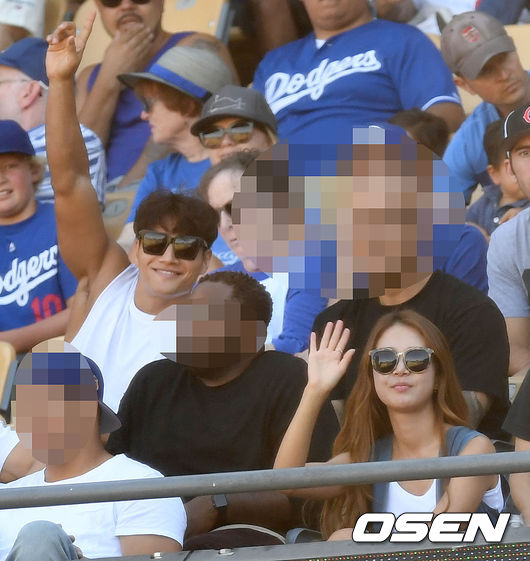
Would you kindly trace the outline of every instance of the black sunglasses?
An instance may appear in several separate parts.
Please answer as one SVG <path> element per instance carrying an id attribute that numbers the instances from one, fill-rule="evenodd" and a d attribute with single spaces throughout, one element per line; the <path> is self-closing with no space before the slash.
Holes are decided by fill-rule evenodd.
<path id="1" fill-rule="evenodd" d="M 233 142 L 238 143 L 244 143 L 249 141 L 254 131 L 254 123 L 250 121 L 239 121 L 225 128 L 217 127 L 199 133 L 200 140 L 204 147 L 211 148 L 217 148 L 221 146 L 224 136 L 228 135 Z"/>
<path id="2" fill-rule="evenodd" d="M 141 230 L 137 236 L 140 241 L 143 250 L 146 254 L 155 255 L 163 255 L 166 251 L 170 243 L 173 247 L 175 258 L 186 260 L 194 260 L 197 256 L 201 248 L 207 249 L 207 244 L 203 239 L 195 236 L 173 237 L 168 234 L 147 230 Z"/>
<path id="3" fill-rule="evenodd" d="M 101 0 L 102 5 L 105 7 L 109 8 L 113 8 L 117 7 L 121 4 L 122 0 Z M 152 0 L 131 0 L 133 1 L 133 3 L 141 5 L 142 4 L 146 4 L 150 2 Z"/>
<path id="4" fill-rule="evenodd" d="M 369 354 L 373 370 L 381 374 L 391 374 L 397 367 L 400 357 L 403 357 L 405 366 L 408 371 L 414 373 L 419 373 L 425 371 L 428 367 L 431 361 L 431 356 L 434 352 L 432 349 L 423 347 L 414 347 L 398 353 L 394 348 L 382 348 L 371 350 Z"/>

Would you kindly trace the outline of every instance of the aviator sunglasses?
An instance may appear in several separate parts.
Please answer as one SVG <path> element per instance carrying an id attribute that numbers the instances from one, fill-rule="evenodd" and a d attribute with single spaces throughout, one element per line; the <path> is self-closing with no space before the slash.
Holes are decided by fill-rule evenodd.
<path id="1" fill-rule="evenodd" d="M 198 134 L 203 146 L 207 148 L 217 148 L 221 146 L 224 136 L 227 134 L 232 141 L 238 144 L 248 142 L 250 139 L 254 130 L 254 123 L 250 121 L 239 121 L 225 128 L 219 127 L 212 128 Z"/>
<path id="2" fill-rule="evenodd" d="M 207 249 L 207 243 L 201 238 L 194 236 L 174 237 L 164 233 L 147 230 L 141 230 L 137 236 L 140 241 L 143 250 L 146 254 L 153 255 L 163 255 L 171 243 L 175 257 L 174 258 L 193 261 L 197 256 L 201 248 Z"/>
<path id="3" fill-rule="evenodd" d="M 391 374 L 397 367 L 400 357 L 403 357 L 404 363 L 407 370 L 412 373 L 420 373 L 425 371 L 428 367 L 431 361 L 431 356 L 434 352 L 432 349 L 423 347 L 413 347 L 401 352 L 397 352 L 394 348 L 382 348 L 371 350 L 369 354 L 373 370 L 381 374 Z"/>
<path id="4" fill-rule="evenodd" d="M 101 0 L 101 4 L 105 7 L 109 8 L 113 8 L 117 7 L 121 4 L 122 0 Z M 134 4 L 146 4 L 150 2 L 152 0 L 132 0 Z"/>

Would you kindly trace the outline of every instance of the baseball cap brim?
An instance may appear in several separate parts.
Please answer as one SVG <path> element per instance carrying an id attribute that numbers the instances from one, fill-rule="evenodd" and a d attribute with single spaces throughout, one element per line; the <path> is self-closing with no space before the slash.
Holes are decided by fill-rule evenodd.
<path id="1" fill-rule="evenodd" d="M 254 116 L 250 116 L 246 111 L 239 111 L 236 109 L 232 109 L 227 112 L 220 112 L 216 114 L 205 117 L 195 122 L 190 129 L 191 133 L 195 136 L 198 136 L 202 132 L 210 125 L 223 118 L 238 117 L 257 123 L 270 128 L 269 124 L 257 119 Z M 270 129 L 275 134 L 277 134 L 277 130 Z"/>
<path id="2" fill-rule="evenodd" d="M 493 39 L 489 40 L 479 47 L 472 51 L 462 64 L 460 70 L 462 75 L 470 79 L 476 79 L 484 66 L 492 57 L 502 53 L 515 51 L 515 46 L 512 38 L 507 35 L 501 35 Z"/>
<path id="3" fill-rule="evenodd" d="M 209 97 L 210 93 L 204 90 L 204 92 L 200 91 L 194 92 L 189 91 L 184 85 L 180 87 L 179 86 L 164 79 L 150 72 L 139 72 L 137 73 L 130 73 L 118 75 L 118 78 L 123 84 L 132 89 L 135 87 L 140 80 L 146 80 L 156 82 L 162 84 L 178 91 L 202 103 L 205 99 L 205 95 Z M 199 86 L 195 86 L 199 90 L 203 90 Z"/>
<path id="4" fill-rule="evenodd" d="M 113 432 L 121 427 L 121 422 L 117 414 L 104 403 L 101 401 L 99 401 L 100 415 L 100 434 L 105 434 Z"/>
<path id="5" fill-rule="evenodd" d="M 504 139 L 503 144 L 504 149 L 509 153 L 523 137 L 529 137 L 530 141 L 530 126 L 527 131 L 522 130 L 512 135 L 508 138 Z"/>

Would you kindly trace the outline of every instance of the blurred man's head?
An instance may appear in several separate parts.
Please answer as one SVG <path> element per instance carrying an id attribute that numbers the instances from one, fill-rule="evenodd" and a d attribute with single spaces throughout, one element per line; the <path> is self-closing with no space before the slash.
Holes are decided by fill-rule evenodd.
<path id="1" fill-rule="evenodd" d="M 210 150 L 210 159 L 214 165 L 236 152 L 243 151 L 257 151 L 261 152 L 271 147 L 277 140 L 277 125 L 275 117 L 262 94 L 256 90 L 231 85 L 227 85 L 210 98 L 205 104 L 200 119 L 191 128 L 192 134 L 199 137 L 203 145 Z"/>
<path id="2" fill-rule="evenodd" d="M 18 368 L 15 381 L 16 385 L 13 407 L 15 412 L 17 433 L 24 447 L 31 451 L 34 458 L 48 465 L 63 465 L 73 460 L 91 441 L 99 439 L 99 434 L 108 433 L 120 427 L 119 418 L 103 403 L 103 379 L 98 367 L 94 362 L 80 354 L 70 345 L 64 342 L 56 352 L 47 352 L 45 346 L 24 356 Z"/>
<path id="3" fill-rule="evenodd" d="M 335 298 L 370 297 L 383 295 L 387 289 L 399 289 L 411 286 L 442 266 L 460 238 L 464 213 L 463 194 L 451 191 L 447 166 L 431 152 L 400 132 L 371 127 L 354 130 L 354 145 L 277 145 L 250 165 L 241 180 L 241 192 L 234 194 L 232 209 L 233 223 L 245 253 L 254 259 L 261 270 L 267 273 L 288 271 L 290 287 L 307 290 L 325 297 Z"/>
<path id="4" fill-rule="evenodd" d="M 445 61 L 456 76 L 455 83 L 469 92 L 478 95 L 484 100 L 499 107 L 515 107 L 524 101 L 530 94 L 530 79 L 521 64 L 513 41 L 499 21 L 484 12 L 466 12 L 456 16 L 443 28 L 441 39 L 441 51 Z"/>
<path id="5" fill-rule="evenodd" d="M 219 375 L 227 369 L 253 358 L 262 347 L 266 338 L 266 330 L 272 314 L 272 303 L 270 295 L 258 281 L 246 274 L 237 272 L 220 271 L 202 278 L 187 299 L 161 313 L 157 319 L 176 321 L 176 361 L 200 373 L 201 378 L 209 381 L 214 385 Z M 174 359 L 172 354 L 165 354 Z"/>
<path id="6" fill-rule="evenodd" d="M 521 190 L 530 198 L 530 104 L 528 103 L 519 107 L 508 115 L 504 123 L 504 147 L 507 152 L 508 158 L 506 162 L 507 171 L 516 179 Z"/>
<path id="7" fill-rule="evenodd" d="M 26 131 L 44 123 L 48 84 L 48 80 L 45 67 L 45 59 L 48 43 L 41 39 L 31 37 L 20 40 L 12 45 L 0 54 L 0 119 L 8 119 L 17 121 Z"/>

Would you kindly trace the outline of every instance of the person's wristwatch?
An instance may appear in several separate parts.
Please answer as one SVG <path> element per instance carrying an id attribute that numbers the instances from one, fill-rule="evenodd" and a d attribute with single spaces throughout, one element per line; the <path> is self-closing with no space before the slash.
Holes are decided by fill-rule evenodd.
<path id="1" fill-rule="evenodd" d="M 226 525 L 227 521 L 227 512 L 228 502 L 227 498 L 225 494 L 216 494 L 211 496 L 213 506 L 217 512 L 217 520 L 218 526 Z"/>

